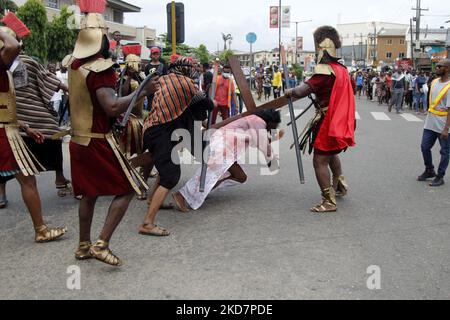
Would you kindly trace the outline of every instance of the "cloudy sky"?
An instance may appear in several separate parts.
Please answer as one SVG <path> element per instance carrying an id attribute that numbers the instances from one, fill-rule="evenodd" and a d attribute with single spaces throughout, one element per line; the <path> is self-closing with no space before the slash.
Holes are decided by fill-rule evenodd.
<path id="1" fill-rule="evenodd" d="M 259 38 L 254 46 L 255 50 L 265 50 L 277 47 L 278 39 L 278 30 L 269 28 L 269 6 L 278 5 L 278 0 L 184 0 L 185 10 L 186 44 L 197 46 L 204 43 L 210 51 L 216 51 L 218 46 L 223 49 L 222 32 L 232 34 L 234 38 L 231 49 L 249 51 L 249 46 L 245 40 L 246 33 L 255 32 Z M 281 5 L 289 5 L 292 9 L 292 21 L 313 20 L 309 23 L 299 24 L 299 35 L 305 37 L 305 49 L 313 49 L 312 31 L 319 26 L 326 24 L 336 25 L 339 21 L 343 23 L 374 21 L 392 22 L 409 24 L 409 20 L 415 13 L 411 9 L 416 4 L 416 0 L 343 0 L 339 1 L 329 0 L 314 1 L 292 0 L 283 0 Z M 166 4 L 171 1 L 149 0 L 126 0 L 141 7 L 143 11 L 139 14 L 127 14 L 125 23 L 137 26 L 145 26 L 156 29 L 158 35 L 167 31 Z M 430 9 L 422 19 L 424 28 L 427 24 L 431 27 L 450 26 L 444 22 L 450 20 L 450 0 L 422 0 L 422 7 Z M 289 29 L 283 29 L 283 42 L 287 43 L 295 37 L 295 24 Z"/>

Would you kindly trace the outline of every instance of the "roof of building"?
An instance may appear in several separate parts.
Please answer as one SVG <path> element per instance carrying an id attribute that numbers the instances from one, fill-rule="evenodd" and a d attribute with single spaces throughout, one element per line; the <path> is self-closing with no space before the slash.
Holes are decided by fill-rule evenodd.
<path id="1" fill-rule="evenodd" d="M 341 23 L 337 24 L 337 27 L 341 26 L 352 25 L 367 25 L 373 23 L 371 20 L 371 22 L 367 22 L 368 21 L 364 22 L 348 23 Z M 407 26 L 407 24 L 397 23 L 389 22 L 377 21 L 373 21 L 377 24 L 380 25 L 385 24 L 394 25 L 403 26 Z"/>
<path id="2" fill-rule="evenodd" d="M 450 27 L 449 29 L 445 28 L 429 28 L 425 29 L 420 29 L 420 33 L 423 34 L 433 34 L 448 35 L 450 32 Z M 409 27 L 407 31 L 409 34 L 410 30 Z M 415 33 L 415 28 L 413 28 L 413 32 Z"/>
<path id="3" fill-rule="evenodd" d="M 396 29 L 386 29 L 384 28 L 379 31 L 378 36 L 383 37 L 394 37 L 398 36 L 399 37 L 403 37 L 406 35 L 407 29 L 408 28 Z"/>
<path id="4" fill-rule="evenodd" d="M 130 3 L 120 0 L 108 0 L 108 5 L 113 8 L 116 8 L 124 12 L 141 12 L 141 7 L 136 6 Z"/>

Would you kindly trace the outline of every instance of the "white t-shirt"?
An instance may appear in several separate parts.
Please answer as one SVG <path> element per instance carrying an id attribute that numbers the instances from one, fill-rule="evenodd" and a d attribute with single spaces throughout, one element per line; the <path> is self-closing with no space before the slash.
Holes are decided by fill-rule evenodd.
<path id="1" fill-rule="evenodd" d="M 56 74 L 57 78 L 63 83 L 67 86 L 68 86 L 68 74 L 67 72 L 65 73 L 64 74 L 59 71 L 57 71 Z M 62 101 L 63 91 L 64 90 L 60 90 L 54 94 L 51 100 L 51 101 L 55 102 L 58 101 Z"/>
<path id="2" fill-rule="evenodd" d="M 442 133 L 445 127 L 447 120 L 447 116 L 440 116 L 433 114 L 429 112 L 425 124 L 425 129 L 433 131 L 438 133 Z M 444 83 L 439 80 L 434 86 L 431 90 L 430 104 L 435 101 L 436 98 L 443 88 L 450 83 L 450 80 Z M 438 111 L 448 111 L 450 108 L 450 89 L 446 95 L 436 107 L 435 109 Z"/>

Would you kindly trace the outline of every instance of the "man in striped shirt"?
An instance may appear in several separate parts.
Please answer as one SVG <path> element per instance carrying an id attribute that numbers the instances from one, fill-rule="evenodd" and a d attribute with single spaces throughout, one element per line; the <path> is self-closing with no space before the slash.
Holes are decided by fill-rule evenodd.
<path id="1" fill-rule="evenodd" d="M 139 231 L 140 235 L 165 236 L 171 235 L 168 231 L 155 225 L 156 216 L 168 194 L 178 183 L 181 175 L 180 160 L 171 158 L 173 149 L 179 142 L 172 142 L 172 135 L 178 129 L 184 129 L 189 131 L 191 135 L 191 142 L 193 143 L 195 121 L 204 121 L 207 117 L 207 111 L 213 110 L 214 104 L 205 94 L 200 92 L 193 81 L 196 71 L 191 61 L 181 56 L 169 68 L 169 74 L 160 78 L 160 88 L 156 93 L 152 105 L 153 106 L 148 118 L 144 124 L 144 149 L 148 149 L 152 156 L 159 175 L 153 194 L 148 198 L 151 200 L 148 212 L 144 222 Z M 178 158 L 178 154 L 174 152 L 173 156 Z M 193 149 L 192 144 L 187 148 Z"/>
<path id="2" fill-rule="evenodd" d="M 42 144 L 38 144 L 32 139 L 24 135 L 23 136 L 25 142 L 28 147 L 47 171 L 56 171 L 56 177 L 55 182 L 59 196 L 64 196 L 71 191 L 70 181 L 65 178 L 63 171 L 63 163 L 62 140 L 52 140 L 51 137 L 60 131 L 58 123 L 58 116 L 51 103 L 54 93 L 60 90 L 68 91 L 67 86 L 53 74 L 47 70 L 40 64 L 29 56 L 22 54 L 16 60 L 11 69 L 14 78 L 16 94 L 18 119 L 28 124 L 33 129 L 38 130 L 45 136 L 45 142 Z M 5 186 L 7 179 L 0 177 L 0 192 L 4 192 Z"/>

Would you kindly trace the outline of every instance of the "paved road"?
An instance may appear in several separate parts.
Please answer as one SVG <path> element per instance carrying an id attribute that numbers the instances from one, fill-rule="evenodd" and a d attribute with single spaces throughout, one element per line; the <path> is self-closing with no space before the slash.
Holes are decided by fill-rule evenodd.
<path id="1" fill-rule="evenodd" d="M 201 211 L 185 215 L 172 211 L 160 213 L 159 224 L 172 230 L 173 236 L 163 239 L 141 237 L 136 232 L 146 209 L 145 203 L 135 201 L 113 239 L 112 248 L 126 263 L 122 269 L 114 269 L 95 261 L 77 263 L 72 255 L 77 244 L 77 203 L 71 199 L 58 199 L 53 188 L 53 175 L 48 173 L 38 178 L 47 219 L 54 225 L 69 225 L 69 235 L 64 241 L 43 245 L 34 244 L 30 220 L 20 199 L 18 186 L 15 182 L 8 185 L 9 208 L 0 212 L 0 298 L 51 299 L 334 299 L 450 299 L 450 211 L 449 184 L 440 189 L 430 189 L 426 184 L 416 182 L 415 178 L 423 169 L 419 146 L 424 117 L 404 117 L 387 113 L 385 108 L 361 99 L 358 103 L 358 147 L 343 155 L 344 168 L 351 187 L 349 197 L 339 203 L 339 213 L 313 216 L 308 209 L 321 200 L 314 177 L 310 155 L 304 158 L 308 184 L 300 187 L 296 170 L 294 152 L 288 150 L 292 139 L 290 134 L 281 144 L 281 172 L 273 177 L 259 176 L 259 166 L 248 166 L 250 180 L 246 186 L 211 196 Z M 81 270 L 81 290 L 67 290 L 67 267 L 77 264 Z M 379 266 L 381 273 L 381 290 L 368 290 L 368 266 Z M 97 234 L 105 215 L 109 198 L 98 203 L 93 234 Z M 190 177 L 196 167 L 187 165 L 183 172 L 183 181 Z M 283 112 L 284 124 L 288 120 L 286 108 Z M 298 103 L 295 108 L 302 109 L 307 103 Z"/>

